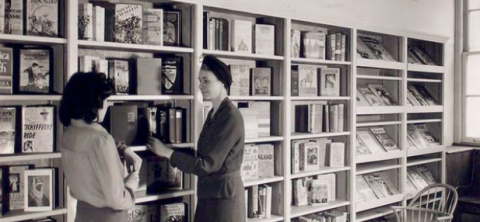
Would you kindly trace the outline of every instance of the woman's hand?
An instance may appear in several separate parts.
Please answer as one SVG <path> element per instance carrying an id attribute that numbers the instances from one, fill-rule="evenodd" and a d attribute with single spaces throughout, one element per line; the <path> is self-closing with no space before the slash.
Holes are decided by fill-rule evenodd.
<path id="1" fill-rule="evenodd" d="M 139 175 L 138 171 L 135 171 L 131 173 L 124 179 L 125 186 L 133 190 L 134 191 L 138 188 L 139 184 Z"/>
<path id="2" fill-rule="evenodd" d="M 167 147 L 159 140 L 153 137 L 149 137 L 148 140 L 147 144 L 147 148 L 157 155 L 163 157 L 170 159 L 171 156 L 173 152 L 173 150 Z"/>
<path id="3" fill-rule="evenodd" d="M 126 163 L 127 168 L 129 173 L 133 172 L 137 172 L 140 170 L 142 163 L 142 159 L 133 151 L 129 148 L 126 148 L 124 152 L 124 156 Z M 133 170 L 132 171 L 131 166 L 133 166 Z"/>

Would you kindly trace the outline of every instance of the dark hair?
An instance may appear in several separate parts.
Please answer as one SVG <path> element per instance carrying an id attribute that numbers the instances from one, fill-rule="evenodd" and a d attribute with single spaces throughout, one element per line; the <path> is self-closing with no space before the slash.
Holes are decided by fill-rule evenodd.
<path id="1" fill-rule="evenodd" d="M 65 127 L 69 127 L 71 119 L 81 119 L 90 124 L 96 119 L 98 118 L 98 109 L 103 108 L 103 101 L 114 93 L 114 88 L 113 81 L 103 73 L 88 72 L 88 73 L 76 72 L 70 79 L 66 85 L 60 104 L 59 115 L 60 120 Z"/>

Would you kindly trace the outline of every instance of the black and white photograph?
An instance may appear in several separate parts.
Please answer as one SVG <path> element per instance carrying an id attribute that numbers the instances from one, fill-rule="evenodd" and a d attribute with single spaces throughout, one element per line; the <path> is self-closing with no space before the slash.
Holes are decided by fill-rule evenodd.
<path id="1" fill-rule="evenodd" d="M 47 169 L 36 169 L 26 170 L 24 173 L 24 182 L 25 186 L 24 190 L 25 204 L 25 211 L 30 212 L 49 211 L 54 209 L 54 187 L 55 169 L 51 168 Z"/>

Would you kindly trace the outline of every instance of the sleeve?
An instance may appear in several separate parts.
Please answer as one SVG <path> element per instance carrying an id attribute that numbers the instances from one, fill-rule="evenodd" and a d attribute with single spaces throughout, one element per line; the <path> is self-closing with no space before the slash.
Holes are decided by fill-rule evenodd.
<path id="1" fill-rule="evenodd" d="M 244 130 L 242 124 L 233 116 L 229 116 L 225 122 L 222 129 L 218 129 L 214 135 L 209 139 L 208 144 L 209 147 L 205 153 L 195 156 L 177 151 L 174 151 L 170 159 L 172 165 L 186 173 L 193 174 L 199 176 L 204 176 L 216 172 L 221 169 L 222 165 L 223 165 L 228 154 L 234 146 L 240 140 Z"/>
<path id="2" fill-rule="evenodd" d="M 133 191 L 124 186 L 124 173 L 117 149 L 112 138 L 107 135 L 105 135 L 98 138 L 95 144 L 92 155 L 90 155 L 90 163 L 100 184 L 102 192 L 104 195 L 107 206 L 115 210 L 126 210 L 132 208 L 135 204 L 135 199 Z"/>

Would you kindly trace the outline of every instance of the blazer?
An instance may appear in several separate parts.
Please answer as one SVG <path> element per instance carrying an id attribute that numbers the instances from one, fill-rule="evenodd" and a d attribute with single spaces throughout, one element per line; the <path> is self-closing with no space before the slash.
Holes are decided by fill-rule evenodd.
<path id="1" fill-rule="evenodd" d="M 212 109 L 209 113 L 204 125 L 198 141 L 198 145 L 197 156 L 195 156 L 177 151 L 174 151 L 171 157 L 171 161 L 172 165 L 187 173 L 193 174 L 198 176 L 198 199 L 234 198 L 244 194 L 244 186 L 241 178 L 240 171 L 241 165 L 243 161 L 244 145 L 244 137 L 245 131 L 243 118 L 240 112 L 227 97 L 223 100 L 212 118 Z"/>

